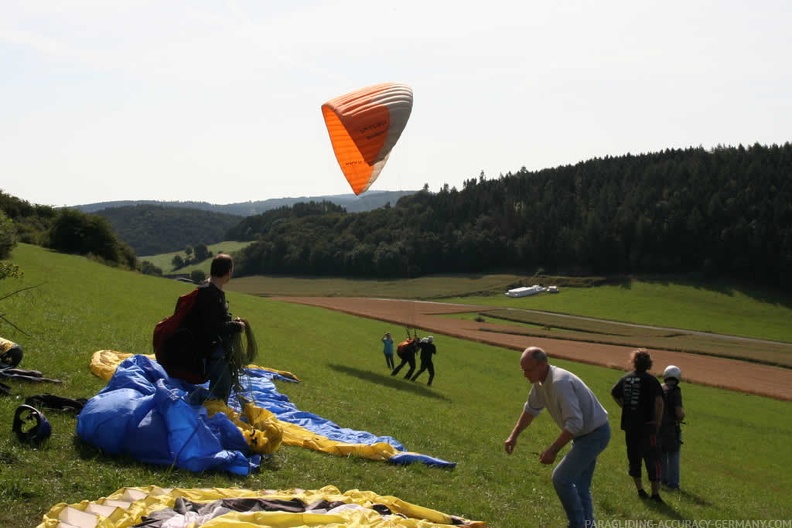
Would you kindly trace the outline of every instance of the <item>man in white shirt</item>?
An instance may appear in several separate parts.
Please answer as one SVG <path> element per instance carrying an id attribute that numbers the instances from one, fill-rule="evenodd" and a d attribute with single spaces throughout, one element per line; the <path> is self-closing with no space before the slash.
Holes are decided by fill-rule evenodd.
<path id="1" fill-rule="evenodd" d="M 580 378 L 568 371 L 549 364 L 545 351 L 537 347 L 527 347 L 522 354 L 520 362 L 524 375 L 532 385 L 527 401 L 511 433 L 503 444 L 508 455 L 513 452 L 520 434 L 542 410 L 546 409 L 562 431 L 551 445 L 540 454 L 540 463 L 553 464 L 560 450 L 571 441 L 573 446 L 553 471 L 553 484 L 568 518 L 570 527 L 576 528 L 593 525 L 594 517 L 590 489 L 597 458 L 606 447 L 610 439 L 610 429 L 607 412 L 593 393 Z"/>

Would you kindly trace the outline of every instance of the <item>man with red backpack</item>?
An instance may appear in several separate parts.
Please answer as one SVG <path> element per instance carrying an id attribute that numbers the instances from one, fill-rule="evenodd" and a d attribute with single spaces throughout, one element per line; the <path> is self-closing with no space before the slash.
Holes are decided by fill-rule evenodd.
<path id="1" fill-rule="evenodd" d="M 190 296 L 193 302 L 176 332 L 163 340 L 161 351 L 157 351 L 157 358 L 170 375 L 194 383 L 209 381 L 209 398 L 228 402 L 233 382 L 229 358 L 232 340 L 236 334 L 245 332 L 245 322 L 238 318 L 232 318 L 225 295 L 224 287 L 231 279 L 233 272 L 233 261 L 230 255 L 220 253 L 211 262 L 210 278 L 198 286 Z M 157 337 L 155 331 L 155 349 Z"/>

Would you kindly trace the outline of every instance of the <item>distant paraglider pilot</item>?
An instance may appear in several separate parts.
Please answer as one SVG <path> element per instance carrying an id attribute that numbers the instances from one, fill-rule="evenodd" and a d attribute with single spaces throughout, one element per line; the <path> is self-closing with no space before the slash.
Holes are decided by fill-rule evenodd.
<path id="1" fill-rule="evenodd" d="M 410 379 L 414 372 L 416 367 L 416 362 L 415 357 L 418 349 L 419 341 L 417 337 L 412 338 L 408 336 L 408 338 L 397 345 L 397 354 L 402 362 L 392 371 L 391 375 L 396 376 L 407 363 L 409 367 L 407 374 L 403 377 L 406 379 Z"/>
<path id="2" fill-rule="evenodd" d="M 433 379 L 435 374 L 433 362 L 433 355 L 436 354 L 436 346 L 433 342 L 433 336 L 428 337 L 420 340 L 419 344 L 421 364 L 419 369 L 411 379 L 414 381 L 425 371 L 429 372 L 428 386 L 432 386 Z"/>

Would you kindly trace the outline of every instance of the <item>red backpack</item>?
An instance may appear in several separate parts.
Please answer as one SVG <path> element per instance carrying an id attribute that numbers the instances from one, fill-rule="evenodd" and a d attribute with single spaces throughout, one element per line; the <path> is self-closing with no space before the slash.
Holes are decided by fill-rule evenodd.
<path id="1" fill-rule="evenodd" d="M 204 383 L 207 378 L 203 369 L 199 369 L 193 357 L 195 351 L 189 350 L 194 344 L 192 333 L 183 327 L 184 320 L 194 307 L 200 289 L 196 288 L 192 291 L 179 297 L 173 314 L 163 319 L 156 324 L 153 333 L 153 347 L 156 359 L 170 376 L 180 378 L 192 383 Z M 178 334 L 188 334 L 176 339 Z"/>

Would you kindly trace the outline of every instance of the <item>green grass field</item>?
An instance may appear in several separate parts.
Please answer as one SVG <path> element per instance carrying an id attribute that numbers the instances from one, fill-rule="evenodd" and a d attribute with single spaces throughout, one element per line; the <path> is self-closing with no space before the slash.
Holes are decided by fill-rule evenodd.
<path id="1" fill-rule="evenodd" d="M 0 425 L 7 424 L 0 440 L 0 527 L 35 527 L 52 504 L 100 498 L 124 486 L 291 488 L 315 489 L 328 485 L 395 496 L 439 511 L 485 521 L 493 528 L 555 527 L 566 523 L 550 481 L 551 467 L 539 464 L 534 453 L 548 445 L 558 432 L 548 416 L 541 416 L 523 435 L 515 453 L 507 457 L 501 445 L 515 422 L 530 386 L 520 373 L 517 352 L 437 335 L 436 381 L 432 388 L 390 377 L 380 350 L 381 322 L 232 291 L 228 294 L 232 313 L 248 318 L 257 335 L 263 365 L 295 373 L 303 382 L 277 386 L 299 407 L 347 427 L 395 437 L 408 449 L 459 463 L 452 471 L 416 465 L 400 467 L 354 458 L 342 458 L 284 445 L 257 474 L 244 478 L 222 473 L 199 474 L 140 464 L 126 458 L 103 455 L 75 438 L 75 417 L 49 411 L 54 436 L 40 451 L 21 445 L 10 431 L 14 409 L 29 395 L 51 393 L 69 397 L 91 397 L 105 385 L 88 368 L 91 353 L 102 348 L 149 354 L 152 325 L 173 310 L 176 296 L 190 290 L 190 285 L 101 266 L 80 257 L 59 254 L 20 244 L 11 258 L 25 272 L 24 278 L 0 281 L 0 313 L 29 336 L 0 320 L 0 335 L 21 344 L 26 352 L 21 368 L 41 370 L 45 375 L 63 380 L 62 384 L 36 384 L 10 380 L 11 396 L 0 398 Z M 687 421 L 682 457 L 682 494 L 666 494 L 667 505 L 657 508 L 638 500 L 627 473 L 623 438 L 618 429 L 599 461 L 593 489 L 598 519 L 615 521 L 792 519 L 789 439 L 792 434 L 791 403 L 683 383 Z M 756 327 L 766 327 L 767 320 L 789 318 L 789 303 L 725 291 L 701 290 L 712 296 L 713 332 L 726 318 L 746 319 L 746 309 L 757 313 Z M 607 394 L 621 371 L 559 361 L 586 380 L 618 423 L 618 410 Z M 659 291 L 676 302 L 693 303 L 697 289 L 669 284 Z M 612 317 L 623 303 L 603 289 L 599 296 L 602 317 Z M 479 279 L 470 278 L 473 288 L 451 287 L 452 278 L 441 278 L 437 288 L 461 297 L 477 289 Z M 376 282 L 356 286 L 338 280 L 334 293 L 355 295 L 358 287 L 372 291 Z M 286 278 L 278 291 L 259 291 L 264 295 L 289 292 Z M 429 296 L 433 281 L 426 279 L 419 287 Z M 4 299 L 10 292 L 27 287 L 32 288 Z M 262 277 L 263 285 L 279 282 Z M 554 302 L 573 292 L 562 291 Z M 398 280 L 386 286 L 399 290 Z M 230 284 L 245 286 L 245 278 Z M 673 326 L 680 321 L 661 322 Z"/>
<path id="2" fill-rule="evenodd" d="M 178 251 L 149 256 L 140 256 L 139 260 L 149 262 L 162 270 L 163 274 L 168 275 L 176 273 L 188 275 L 194 270 L 202 270 L 208 277 L 211 258 L 196 264 L 187 266 L 174 271 L 172 263 L 174 257 L 178 255 L 184 258 L 186 255 L 184 251 Z M 207 247 L 210 252 L 215 255 L 222 252 L 231 254 L 249 245 L 251 242 L 225 241 L 216 244 L 212 244 Z"/>

